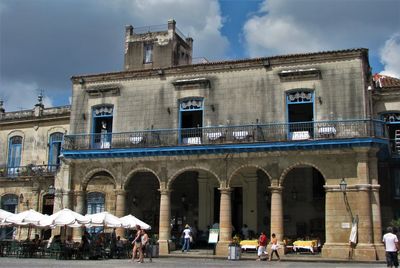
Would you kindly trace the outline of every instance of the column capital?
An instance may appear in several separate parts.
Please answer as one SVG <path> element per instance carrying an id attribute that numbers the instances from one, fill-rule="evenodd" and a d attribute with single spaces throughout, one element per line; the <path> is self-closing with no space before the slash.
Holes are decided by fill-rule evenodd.
<path id="1" fill-rule="evenodd" d="M 73 192 L 74 196 L 81 196 L 85 195 L 86 192 L 82 190 L 74 190 Z"/>
<path id="2" fill-rule="evenodd" d="M 167 189 L 160 189 L 157 191 L 159 191 L 161 195 L 169 195 L 171 192 L 171 190 Z"/>
<path id="3" fill-rule="evenodd" d="M 117 195 L 126 195 L 126 191 L 122 189 L 114 189 L 114 193 Z"/>
<path id="4" fill-rule="evenodd" d="M 284 188 L 285 187 L 279 186 L 271 186 L 267 188 L 272 192 L 270 193 L 282 193 L 282 192 Z"/>
<path id="5" fill-rule="evenodd" d="M 222 188 L 218 188 L 218 190 L 219 190 L 221 194 L 230 194 L 232 192 L 232 188 L 228 187 L 224 187 Z"/>

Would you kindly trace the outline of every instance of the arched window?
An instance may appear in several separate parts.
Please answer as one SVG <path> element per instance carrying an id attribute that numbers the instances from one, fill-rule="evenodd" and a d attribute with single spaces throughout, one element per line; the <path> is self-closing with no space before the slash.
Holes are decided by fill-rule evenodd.
<path id="1" fill-rule="evenodd" d="M 22 143 L 23 139 L 21 136 L 14 136 L 9 139 L 8 159 L 7 163 L 8 169 L 8 174 L 11 175 L 16 175 L 19 169 L 19 167 L 21 163 Z"/>
<path id="2" fill-rule="evenodd" d="M 103 193 L 97 192 L 92 192 L 87 194 L 87 213 L 89 214 L 93 214 L 103 212 L 105 209 L 105 197 Z"/>
<path id="3" fill-rule="evenodd" d="M 97 192 L 92 192 L 87 194 L 87 214 L 94 214 L 102 212 L 105 210 L 105 197 L 103 193 Z M 91 233 L 98 233 L 102 231 L 104 229 L 101 227 L 96 227 L 92 228 L 89 228 L 88 232 Z"/>
<path id="4" fill-rule="evenodd" d="M 5 194 L 1 199 L 1 209 L 5 210 L 12 213 L 16 213 L 17 212 L 18 200 L 18 196 L 14 194 Z M 7 227 L 3 228 L 0 228 L 0 239 L 12 239 L 16 229 L 15 227 Z"/>
<path id="5" fill-rule="evenodd" d="M 59 158 L 61 151 L 62 142 L 63 138 L 63 133 L 59 132 L 57 132 L 51 134 L 49 140 L 49 158 L 48 163 L 50 172 L 51 171 L 55 171 L 58 167 L 60 163 L 60 158 Z"/>

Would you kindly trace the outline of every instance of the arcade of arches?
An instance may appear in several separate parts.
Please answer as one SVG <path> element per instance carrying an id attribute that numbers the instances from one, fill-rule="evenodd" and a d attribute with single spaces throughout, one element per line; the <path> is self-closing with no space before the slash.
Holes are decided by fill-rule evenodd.
<path id="1" fill-rule="evenodd" d="M 59 189 L 66 186 L 65 181 L 70 178 L 70 194 L 56 192 L 55 203 L 56 209 L 68 206 L 83 214 L 90 212 L 108 211 L 120 217 L 130 213 L 150 224 L 153 232 L 159 235 L 160 254 L 168 254 L 174 247 L 174 243 L 179 236 L 182 225 L 188 224 L 196 228 L 199 241 L 203 239 L 205 246 L 208 239 L 205 235 L 209 227 L 217 223 L 219 227 L 219 241 L 216 248 L 216 255 L 226 256 L 233 235 L 240 232 L 241 227 L 245 224 L 249 227 L 250 235 L 255 237 L 263 230 L 269 235 L 274 232 L 281 242 L 285 239 L 316 238 L 322 243 L 322 255 L 341 258 L 344 251 L 348 252 L 348 238 L 351 230 L 346 227 L 352 222 L 351 214 L 360 216 L 358 235 L 361 245 L 358 254 L 364 258 L 370 254 L 376 256 L 380 241 L 380 212 L 376 205 L 379 200 L 378 185 L 369 159 L 360 155 L 351 161 L 343 157 L 340 167 L 330 165 L 329 155 L 317 161 L 301 162 L 295 161 L 295 157 L 284 166 L 280 163 L 268 161 L 266 165 L 258 158 L 244 160 L 239 158 L 214 159 L 210 161 L 177 161 L 173 166 L 168 162 L 141 162 L 140 167 L 135 169 L 127 163 L 104 163 L 100 168 L 92 163 L 64 165 L 58 175 L 59 181 L 65 182 L 55 187 Z M 339 183 L 343 177 L 347 179 L 349 191 L 346 197 L 352 210 L 352 214 L 348 210 L 339 187 Z M 98 193 L 102 198 L 88 198 L 91 193 Z M 124 230 L 116 230 L 119 235 L 124 236 Z M 369 178 L 373 181 L 365 181 L 367 172 Z M 362 199 L 365 205 L 358 203 Z M 76 231 L 73 236 L 80 234 Z M 368 199 L 375 198 L 373 202 Z"/>

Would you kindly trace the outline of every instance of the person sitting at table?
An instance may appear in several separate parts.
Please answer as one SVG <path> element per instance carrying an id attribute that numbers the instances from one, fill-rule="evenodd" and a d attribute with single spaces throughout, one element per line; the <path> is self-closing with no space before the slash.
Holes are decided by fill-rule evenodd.
<path id="1" fill-rule="evenodd" d="M 74 240 L 73 242 L 72 237 L 70 234 L 65 242 L 65 259 L 71 259 L 73 254 L 74 244 Z"/>
<path id="2" fill-rule="evenodd" d="M 120 236 L 117 236 L 116 247 L 116 252 L 117 258 L 121 258 L 122 255 L 124 251 L 124 245 L 123 241 L 122 241 Z"/>
<path id="3" fill-rule="evenodd" d="M 32 254 L 39 251 L 40 250 L 41 242 L 42 242 L 39 236 L 39 234 L 35 234 L 35 237 L 31 242 L 32 247 L 32 251 L 31 255 Z"/>
<path id="4" fill-rule="evenodd" d="M 89 234 L 85 231 L 86 232 L 82 235 L 80 243 L 78 249 L 79 249 L 78 253 L 78 257 L 79 259 L 83 259 L 87 256 L 89 255 L 90 245 L 90 241 L 88 235 Z"/>

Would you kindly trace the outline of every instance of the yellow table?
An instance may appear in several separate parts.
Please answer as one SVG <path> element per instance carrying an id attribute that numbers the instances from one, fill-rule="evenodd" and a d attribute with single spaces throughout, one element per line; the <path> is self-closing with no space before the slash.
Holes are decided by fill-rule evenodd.
<path id="1" fill-rule="evenodd" d="M 314 253 L 314 248 L 318 247 L 317 246 L 317 240 L 298 240 L 294 242 L 293 243 L 293 250 L 296 251 L 298 250 L 296 249 L 300 249 L 300 248 L 309 250 L 312 253 Z"/>
<path id="2" fill-rule="evenodd" d="M 242 240 L 240 243 L 240 245 L 243 250 L 252 249 L 256 250 L 258 246 L 258 240 Z"/>

